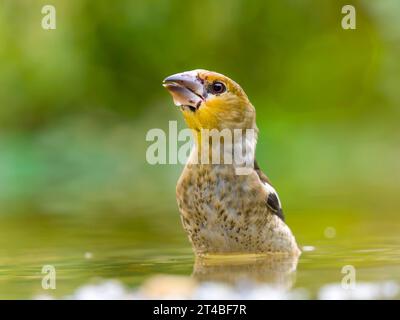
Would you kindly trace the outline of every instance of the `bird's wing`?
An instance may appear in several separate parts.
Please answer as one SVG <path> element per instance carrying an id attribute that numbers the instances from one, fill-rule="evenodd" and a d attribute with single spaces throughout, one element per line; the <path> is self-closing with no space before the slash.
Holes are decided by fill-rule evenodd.
<path id="1" fill-rule="evenodd" d="M 267 190 L 268 191 L 268 195 L 266 201 L 266 206 L 270 209 L 272 213 L 276 215 L 284 221 L 284 216 L 279 197 L 276 191 L 273 187 L 270 181 L 267 176 L 263 173 L 258 165 L 257 161 L 255 159 L 254 164 L 254 169 L 258 175 L 261 181 Z"/>

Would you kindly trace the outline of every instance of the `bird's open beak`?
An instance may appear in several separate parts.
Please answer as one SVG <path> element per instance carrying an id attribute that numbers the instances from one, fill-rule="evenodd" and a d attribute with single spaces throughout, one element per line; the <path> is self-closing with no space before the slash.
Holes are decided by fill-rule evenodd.
<path id="1" fill-rule="evenodd" d="M 202 81 L 198 78 L 197 72 L 192 71 L 190 72 L 185 72 L 172 75 L 166 78 L 163 82 L 163 86 L 169 91 L 173 98 L 175 105 L 180 106 L 185 106 L 190 108 L 190 110 L 195 111 L 200 107 L 201 103 L 205 100 L 204 93 L 204 87 Z"/>

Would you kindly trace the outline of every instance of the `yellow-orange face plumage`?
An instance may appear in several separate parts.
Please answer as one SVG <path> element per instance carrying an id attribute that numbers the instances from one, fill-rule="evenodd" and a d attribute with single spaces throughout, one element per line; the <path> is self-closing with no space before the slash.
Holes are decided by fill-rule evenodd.
<path id="1" fill-rule="evenodd" d="M 251 129 L 255 124 L 255 111 L 243 89 L 236 82 L 221 74 L 205 70 L 194 70 L 173 75 L 165 79 L 163 85 L 168 89 L 172 96 L 176 105 L 180 106 L 184 116 L 185 120 L 189 127 L 195 130 L 206 129 L 217 129 L 221 130 L 226 128 L 231 129 L 239 128 L 242 129 Z"/>

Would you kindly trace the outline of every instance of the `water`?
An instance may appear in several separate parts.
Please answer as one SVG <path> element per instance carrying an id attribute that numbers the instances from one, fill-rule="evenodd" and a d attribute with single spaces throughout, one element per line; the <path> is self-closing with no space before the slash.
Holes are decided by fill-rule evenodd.
<path id="1" fill-rule="evenodd" d="M 153 297 L 273 298 L 396 298 L 400 298 L 400 251 L 399 222 L 397 217 L 362 214 L 314 213 L 294 213 L 287 220 L 304 252 L 297 261 L 282 261 L 269 257 L 247 257 L 226 261 L 195 261 L 189 244 L 181 228 L 178 214 L 146 213 L 131 215 L 112 214 L 62 215 L 44 215 L 40 214 L 4 215 L 0 219 L 0 299 L 63 298 L 144 298 Z M 42 289 L 42 269 L 43 265 L 53 265 L 56 271 L 56 290 L 46 290 Z M 344 290 L 341 284 L 346 274 L 342 273 L 343 266 L 354 266 L 356 283 L 354 289 Z"/>

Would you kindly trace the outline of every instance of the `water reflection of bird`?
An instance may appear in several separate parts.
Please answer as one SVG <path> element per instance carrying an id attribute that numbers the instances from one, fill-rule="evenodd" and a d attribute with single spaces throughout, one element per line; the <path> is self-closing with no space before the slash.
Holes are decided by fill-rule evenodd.
<path id="1" fill-rule="evenodd" d="M 260 170 L 255 160 L 255 150 L 258 130 L 255 121 L 255 110 L 242 88 L 232 80 L 220 74 L 204 70 L 195 70 L 170 76 L 164 80 L 164 85 L 172 95 L 175 103 L 180 107 L 186 122 L 196 135 L 195 146 L 179 180 L 177 186 L 177 199 L 183 225 L 197 254 L 224 253 L 252 253 L 281 252 L 298 255 L 300 251 L 290 230 L 285 223 L 279 197 L 266 176 Z M 232 137 L 239 131 L 242 138 L 231 141 L 233 153 L 240 147 L 241 157 L 238 162 L 235 154 L 231 163 L 225 162 L 227 154 L 223 153 L 221 163 L 209 164 L 203 159 L 208 159 L 215 148 L 213 139 L 204 135 L 205 129 L 232 132 Z M 237 169 L 243 165 L 243 161 L 252 165 L 251 169 L 245 174 L 238 174 Z M 245 131 L 249 129 L 253 130 L 254 136 L 247 136 Z M 227 145 L 226 139 L 218 139 L 221 145 Z"/>
<path id="2" fill-rule="evenodd" d="M 286 255 L 273 253 L 260 256 L 249 255 L 212 257 L 212 258 L 197 257 L 193 269 L 193 278 L 200 282 L 208 282 L 223 283 L 231 285 L 235 285 L 240 284 L 244 285 L 249 284 L 262 285 L 267 284 L 273 287 L 286 290 L 291 289 L 295 281 L 295 272 L 297 267 L 298 259 L 298 255 Z"/>
<path id="3" fill-rule="evenodd" d="M 139 289 L 139 297 L 147 299 L 236 299 L 263 299 L 292 298 L 291 290 L 296 280 L 296 269 L 299 256 L 293 255 L 273 254 L 257 255 L 245 254 L 214 257 L 196 257 L 192 276 L 156 275 L 146 280 Z"/>

